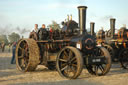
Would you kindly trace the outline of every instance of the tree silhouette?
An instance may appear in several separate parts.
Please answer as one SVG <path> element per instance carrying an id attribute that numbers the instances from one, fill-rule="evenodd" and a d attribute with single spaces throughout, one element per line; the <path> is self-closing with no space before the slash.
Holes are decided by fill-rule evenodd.
<path id="1" fill-rule="evenodd" d="M 52 24 L 49 24 L 48 27 L 54 29 L 52 30 L 60 29 L 60 25 L 55 21 L 53 19 Z"/>
<path id="2" fill-rule="evenodd" d="M 9 35 L 8 36 L 10 42 L 13 43 L 11 42 L 16 42 L 20 39 L 20 35 L 17 33 L 14 32 Z"/>

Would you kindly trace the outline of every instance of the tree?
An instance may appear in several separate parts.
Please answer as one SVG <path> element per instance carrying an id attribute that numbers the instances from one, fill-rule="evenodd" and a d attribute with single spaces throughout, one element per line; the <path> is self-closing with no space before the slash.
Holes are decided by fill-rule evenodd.
<path id="1" fill-rule="evenodd" d="M 53 30 L 60 29 L 60 25 L 55 21 L 53 19 L 52 24 L 50 24 L 47 26 L 53 29 Z"/>
<path id="2" fill-rule="evenodd" d="M 16 42 L 20 39 L 20 35 L 17 33 L 14 32 L 9 35 L 8 36 L 10 42 L 13 43 L 11 42 Z"/>
<path id="3" fill-rule="evenodd" d="M 8 40 L 6 35 L 0 35 L 0 43 L 5 42 L 3 43 L 8 44 Z"/>

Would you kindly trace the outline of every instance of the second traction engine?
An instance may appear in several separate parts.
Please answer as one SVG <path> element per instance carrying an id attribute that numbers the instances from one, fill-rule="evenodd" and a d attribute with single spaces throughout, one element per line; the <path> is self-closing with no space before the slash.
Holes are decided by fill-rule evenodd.
<path id="1" fill-rule="evenodd" d="M 104 33 L 103 29 L 101 33 L 101 29 L 98 33 L 97 36 L 97 43 L 102 45 L 103 46 L 109 51 L 112 58 L 112 61 L 118 61 L 122 64 L 121 65 L 124 69 L 128 68 L 128 56 L 127 58 L 128 52 L 128 29 L 126 27 L 122 27 L 117 31 L 119 32 L 115 33 L 115 23 L 116 19 L 112 18 L 110 20 L 110 30 L 109 30 L 105 32 Z M 100 33 L 102 34 L 99 34 Z"/>

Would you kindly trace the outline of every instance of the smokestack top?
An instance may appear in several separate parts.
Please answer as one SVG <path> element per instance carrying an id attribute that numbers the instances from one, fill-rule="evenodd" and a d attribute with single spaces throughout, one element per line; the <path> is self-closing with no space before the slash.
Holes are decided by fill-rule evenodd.
<path id="1" fill-rule="evenodd" d="M 88 7 L 86 6 L 78 6 L 78 9 L 82 8 L 86 9 Z"/>
<path id="2" fill-rule="evenodd" d="M 110 18 L 110 20 L 117 20 L 114 18 Z"/>
<path id="3" fill-rule="evenodd" d="M 90 22 L 90 24 L 95 24 L 95 22 Z"/>
<path id="4" fill-rule="evenodd" d="M 94 32 L 94 28 L 95 22 L 90 22 L 90 29 L 91 35 L 92 35 L 96 34 Z"/>

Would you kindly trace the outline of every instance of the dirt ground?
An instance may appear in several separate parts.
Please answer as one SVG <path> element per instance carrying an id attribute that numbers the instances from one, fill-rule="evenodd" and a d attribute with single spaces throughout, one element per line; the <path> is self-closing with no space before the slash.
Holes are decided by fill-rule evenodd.
<path id="1" fill-rule="evenodd" d="M 86 69 L 84 69 L 78 79 L 73 80 L 69 80 L 61 77 L 57 72 L 58 71 L 51 71 L 46 68 L 45 67 L 40 65 L 40 66 L 37 67 L 36 71 L 32 72 L 28 72 L 24 73 L 21 72 L 16 69 L 16 65 L 14 64 L 10 64 L 12 54 L 10 53 L 4 52 L 6 53 L 0 53 L 0 85 L 128 85 L 128 70 L 127 70 L 120 68 L 120 67 L 119 63 L 113 64 L 112 63 L 112 67 L 110 71 L 107 75 L 98 77 L 97 76 L 93 76 L 88 73 Z"/>

